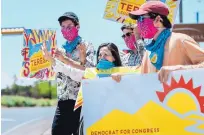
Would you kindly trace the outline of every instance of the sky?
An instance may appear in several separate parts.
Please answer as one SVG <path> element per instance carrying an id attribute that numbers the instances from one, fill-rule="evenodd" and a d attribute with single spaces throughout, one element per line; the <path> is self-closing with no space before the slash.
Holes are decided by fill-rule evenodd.
<path id="1" fill-rule="evenodd" d="M 96 49 L 101 43 L 106 42 L 113 42 L 121 49 L 127 48 L 126 47 L 121 37 L 122 33 L 120 29 L 122 24 L 103 19 L 104 10 L 107 0 L 52 0 L 37 0 L 33 1 L 25 0 L 2 0 L 1 7 L 1 27 L 23 27 L 33 29 L 44 29 L 51 28 L 57 30 L 57 44 L 59 48 L 63 44 L 64 40 L 60 32 L 60 28 L 59 24 L 57 20 L 59 16 L 68 11 L 72 11 L 78 15 L 80 22 L 80 35 L 86 40 L 93 43 Z M 13 82 L 13 76 L 15 75 L 20 76 L 20 72 L 22 61 L 21 51 L 23 44 L 23 39 L 22 35 L 16 35 L 14 36 L 9 35 L 5 36 L 1 36 L 2 41 L 1 42 L 1 88 L 5 88 L 6 86 L 10 86 Z M 200 14 L 199 19 L 200 23 L 204 23 L 204 7 L 204 0 L 187 0 L 183 0 L 183 23 L 196 23 L 196 12 L 198 11 Z M 31 84 L 34 82 L 31 80 L 19 79 L 19 83 L 23 85 L 26 84 Z M 178 13 L 175 22 L 179 24 Z M 201 45 L 204 47 L 204 44 Z"/>

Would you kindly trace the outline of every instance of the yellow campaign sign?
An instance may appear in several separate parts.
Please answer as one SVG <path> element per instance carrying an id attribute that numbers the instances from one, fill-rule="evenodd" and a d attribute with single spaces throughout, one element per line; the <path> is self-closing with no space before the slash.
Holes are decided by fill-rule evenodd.
<path id="1" fill-rule="evenodd" d="M 83 105 L 84 127 L 84 133 L 87 135 L 204 135 L 204 84 L 202 74 L 204 74 L 204 68 L 187 72 L 185 71 L 177 71 L 171 74 L 171 76 L 168 82 L 161 84 L 158 80 L 157 74 L 133 75 L 124 77 L 120 83 L 115 83 L 106 78 L 101 80 L 85 80 L 82 84 L 84 101 Z"/>
<path id="2" fill-rule="evenodd" d="M 121 23 L 126 24 L 134 24 L 137 22 L 129 17 L 129 12 L 133 11 L 138 10 L 140 6 L 146 2 L 146 0 L 108 0 L 106 5 L 104 15 L 104 19 L 105 19 Z M 168 17 L 172 23 L 173 24 L 175 19 L 177 10 L 179 6 L 180 0 L 160 0 L 163 2 L 168 5 L 170 13 L 169 13 Z"/>
<path id="3" fill-rule="evenodd" d="M 122 0 L 119 2 L 118 11 L 116 11 L 120 14 L 122 14 L 128 16 L 129 14 L 129 12 L 133 11 L 138 10 L 141 4 L 143 4 L 143 1 L 139 1 L 131 0 L 127 1 L 129 0 Z"/>
<path id="4" fill-rule="evenodd" d="M 140 67 L 136 67 L 132 66 L 133 67 L 118 67 L 107 70 L 99 70 L 95 68 L 88 68 L 85 70 L 84 79 L 93 79 L 99 77 L 109 77 L 110 75 L 115 73 L 119 73 L 123 75 L 128 74 L 140 73 L 141 71 Z M 82 88 L 83 87 L 81 87 L 78 93 L 77 99 L 75 105 L 74 110 L 75 110 L 80 107 L 81 107 L 83 103 Z"/>
<path id="5" fill-rule="evenodd" d="M 45 60 L 43 56 L 42 51 L 40 51 L 36 53 L 32 56 L 31 55 L 30 62 L 30 72 L 33 73 L 34 73 L 40 69 L 43 69 L 51 66 L 51 63 L 49 61 Z"/>
<path id="6" fill-rule="evenodd" d="M 23 58 L 22 67 L 20 75 L 22 77 L 30 78 L 34 78 L 42 80 L 54 80 L 55 78 L 55 74 L 51 66 L 51 63 L 48 61 L 44 59 L 41 49 L 43 42 L 45 42 L 49 52 L 53 55 L 56 47 L 56 31 L 50 30 L 44 30 L 28 29 L 24 29 L 23 38 L 24 42 L 23 43 L 23 47 L 22 54 Z"/>

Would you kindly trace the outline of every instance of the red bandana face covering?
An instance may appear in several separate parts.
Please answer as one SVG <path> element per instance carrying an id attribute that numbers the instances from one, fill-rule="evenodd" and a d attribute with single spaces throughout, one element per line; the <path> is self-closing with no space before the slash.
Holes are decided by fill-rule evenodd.
<path id="1" fill-rule="evenodd" d="M 133 34 L 129 35 L 131 36 L 126 36 L 124 39 L 125 42 L 127 46 L 130 50 L 135 50 L 136 49 L 135 45 L 136 41 L 135 35 Z"/>
<path id="2" fill-rule="evenodd" d="M 152 39 L 154 36 L 158 31 L 158 29 L 154 26 L 153 21 L 155 20 L 148 18 L 146 18 L 142 21 L 138 21 L 138 29 L 140 33 L 143 38 Z"/>
<path id="3" fill-rule="evenodd" d="M 76 27 L 73 27 L 69 28 L 64 28 L 61 30 L 63 37 L 67 40 L 71 42 L 72 41 L 78 36 L 78 29 Z"/>

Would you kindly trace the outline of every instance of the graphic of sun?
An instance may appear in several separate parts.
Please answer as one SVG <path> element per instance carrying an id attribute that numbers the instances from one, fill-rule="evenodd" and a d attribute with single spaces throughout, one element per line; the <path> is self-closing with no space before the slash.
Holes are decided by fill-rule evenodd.
<path id="1" fill-rule="evenodd" d="M 202 113 L 204 113 L 204 96 L 201 96 L 200 94 L 201 90 L 201 86 L 194 88 L 193 85 L 193 79 L 190 79 L 186 84 L 183 76 L 181 76 L 179 81 L 177 82 L 172 76 L 171 80 L 171 84 L 169 85 L 165 83 L 163 83 L 164 92 L 158 91 L 156 93 L 160 101 L 163 102 L 167 95 L 171 92 L 177 89 L 182 88 L 187 91 L 188 91 L 194 95 L 197 100 L 199 104 L 199 109 L 197 106 L 195 101 L 192 96 L 192 95 L 189 94 L 184 92 L 178 92 L 174 94 L 168 99 L 167 100 L 167 105 L 171 108 L 178 112 L 178 113 L 182 114 L 186 113 L 190 111 L 198 111 Z"/>
<path id="2" fill-rule="evenodd" d="M 202 114 L 200 116 L 200 112 L 204 113 L 204 105 L 203 107 L 204 100 L 204 96 L 200 96 L 201 86 L 194 88 L 193 85 L 193 79 L 190 79 L 186 84 L 182 75 L 177 82 L 172 76 L 170 85 L 163 83 L 164 92 L 156 91 L 156 93 L 160 101 L 163 102 L 163 106 L 152 100 L 150 100 L 133 114 L 128 113 L 121 110 L 114 109 L 114 110 L 108 113 L 102 118 L 88 127 L 86 131 L 88 135 L 91 135 L 95 133 L 107 134 L 108 135 L 114 134 L 123 135 L 135 135 L 139 134 L 152 135 L 203 135 L 204 127 L 204 123 L 202 122 L 204 118 Z M 178 115 L 166 108 L 168 106 L 176 111 L 181 114 Z M 182 115 L 186 113 L 189 115 Z M 193 111 L 188 114 L 189 111 Z"/>

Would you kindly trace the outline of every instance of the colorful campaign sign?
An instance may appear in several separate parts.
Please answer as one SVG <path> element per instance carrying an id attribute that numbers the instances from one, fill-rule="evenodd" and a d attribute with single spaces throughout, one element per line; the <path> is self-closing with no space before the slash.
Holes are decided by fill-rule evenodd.
<path id="1" fill-rule="evenodd" d="M 119 22 L 125 24 L 135 24 L 136 22 L 137 21 L 133 20 L 128 16 L 129 12 L 134 11 L 139 9 L 139 7 L 147 1 L 149 0 L 108 0 L 106 6 L 104 14 L 104 19 L 110 20 L 112 21 Z M 169 6 L 170 13 L 168 17 L 172 23 L 172 25 L 175 19 L 177 10 L 179 6 L 180 0 L 160 0 L 165 3 Z"/>
<path id="2" fill-rule="evenodd" d="M 139 74 L 123 76 L 121 83 L 117 83 L 110 78 L 105 78 L 98 80 L 83 80 L 82 84 L 83 90 L 83 111 L 82 113 L 84 121 L 84 134 L 89 135 L 203 135 L 204 133 L 204 78 L 203 80 L 204 69 L 194 69 L 196 70 L 177 71 L 172 73 L 168 82 L 161 84 L 158 80 L 158 74 Z"/>
<path id="3" fill-rule="evenodd" d="M 23 57 L 23 60 L 21 73 L 21 77 L 32 78 L 34 78 L 44 80 L 52 80 L 55 78 L 55 74 L 52 69 L 51 67 L 51 63 L 49 61 L 44 59 L 41 48 L 41 47 L 44 41 L 45 42 L 48 50 L 51 54 L 52 55 L 54 55 L 55 47 L 56 49 L 56 32 L 52 30 L 39 30 L 25 29 L 23 34 L 24 40 L 22 53 Z"/>

